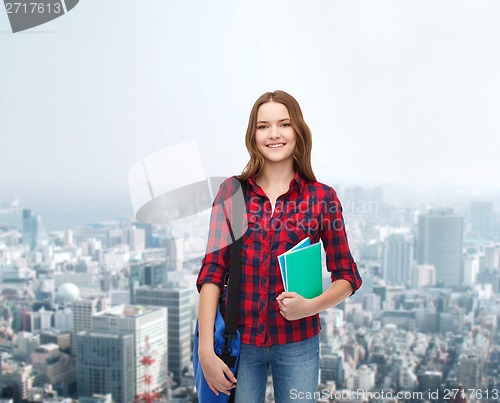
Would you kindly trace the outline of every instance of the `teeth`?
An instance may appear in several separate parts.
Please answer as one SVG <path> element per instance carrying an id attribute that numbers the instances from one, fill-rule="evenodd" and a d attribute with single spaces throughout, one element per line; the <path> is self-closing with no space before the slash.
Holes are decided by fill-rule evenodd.
<path id="1" fill-rule="evenodd" d="M 283 146 L 283 144 L 271 144 L 267 146 L 270 148 L 278 148 Z"/>

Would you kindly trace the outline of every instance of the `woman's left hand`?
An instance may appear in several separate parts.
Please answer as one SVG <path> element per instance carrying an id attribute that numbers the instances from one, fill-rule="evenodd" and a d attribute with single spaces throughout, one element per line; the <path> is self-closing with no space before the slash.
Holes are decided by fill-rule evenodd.
<path id="1" fill-rule="evenodd" d="M 286 319 L 290 321 L 304 318 L 315 314 L 312 301 L 311 299 L 307 299 L 303 297 L 295 292 L 282 292 L 277 298 L 278 303 L 281 315 Z"/>

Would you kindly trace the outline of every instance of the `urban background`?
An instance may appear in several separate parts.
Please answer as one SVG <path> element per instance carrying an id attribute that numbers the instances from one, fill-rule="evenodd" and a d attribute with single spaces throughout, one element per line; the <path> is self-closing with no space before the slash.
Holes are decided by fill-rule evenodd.
<path id="1" fill-rule="evenodd" d="M 0 270 L 1 276 L 0 335 L 2 396 L 16 402 L 72 402 L 66 396 L 84 402 L 120 402 L 145 401 L 146 395 L 155 393 L 166 402 L 196 402 L 191 366 L 192 338 L 198 299 L 195 283 L 206 244 L 207 230 L 174 240 L 166 226 L 143 224 L 132 219 L 110 220 L 53 231 L 47 230 L 35 207 L 17 206 L 15 201 L 2 209 L 0 233 Z M 413 399 L 379 399 L 368 394 L 351 399 L 339 398 L 334 401 L 445 401 L 445 392 L 461 389 L 469 401 L 498 401 L 500 357 L 500 192 L 477 194 L 433 190 L 434 202 L 429 204 L 429 195 L 395 186 L 380 187 L 338 186 L 338 192 L 343 205 L 350 245 L 363 277 L 363 286 L 356 294 L 340 305 L 322 313 L 320 390 L 326 396 L 338 396 L 344 390 L 361 390 L 375 393 L 418 392 Z M 268 401 L 273 402 L 272 386 L 269 382 Z M 330 279 L 325 268 L 325 287 Z M 429 394 L 439 391 L 438 399 Z"/>

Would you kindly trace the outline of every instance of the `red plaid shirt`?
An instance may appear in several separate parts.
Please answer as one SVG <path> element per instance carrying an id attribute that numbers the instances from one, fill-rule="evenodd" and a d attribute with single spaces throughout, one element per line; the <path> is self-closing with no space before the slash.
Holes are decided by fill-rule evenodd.
<path id="1" fill-rule="evenodd" d="M 245 198 L 246 210 L 243 228 L 241 278 L 238 323 L 242 343 L 264 346 L 300 341 L 318 334 L 320 330 L 319 314 L 297 320 L 289 321 L 280 314 L 276 298 L 284 289 L 277 257 L 291 248 L 308 235 L 312 243 L 322 240 L 326 255 L 326 266 L 331 275 L 332 281 L 344 279 L 350 282 L 354 292 L 360 287 L 362 281 L 348 246 L 340 202 L 333 188 L 317 182 L 307 181 L 296 173 L 287 192 L 278 198 L 273 213 L 270 202 L 261 187 L 256 184 L 254 179 L 249 179 Z M 221 186 L 215 199 L 212 211 L 207 249 L 197 281 L 198 291 L 205 282 L 215 283 L 223 289 L 225 277 L 229 268 L 230 237 L 221 202 L 225 205 L 230 216 L 231 212 L 231 196 L 240 184 L 233 177 L 226 180 Z"/>

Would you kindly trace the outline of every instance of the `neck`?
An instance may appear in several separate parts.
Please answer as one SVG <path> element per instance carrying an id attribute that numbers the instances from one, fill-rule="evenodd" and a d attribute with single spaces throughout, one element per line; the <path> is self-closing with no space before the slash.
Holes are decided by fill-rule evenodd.
<path id="1" fill-rule="evenodd" d="M 262 171 L 259 175 L 257 179 L 257 183 L 261 186 L 266 187 L 270 185 L 288 187 L 289 183 L 294 178 L 295 172 L 292 161 L 288 162 L 287 160 L 287 164 L 280 163 L 278 164 L 272 164 L 266 163 Z"/>

